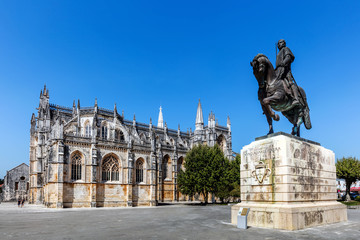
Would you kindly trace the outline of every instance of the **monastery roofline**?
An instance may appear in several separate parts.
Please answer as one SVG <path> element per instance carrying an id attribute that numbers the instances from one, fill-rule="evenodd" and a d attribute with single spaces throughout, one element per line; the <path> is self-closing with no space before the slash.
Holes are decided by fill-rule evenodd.
<path id="1" fill-rule="evenodd" d="M 55 111 L 59 110 L 59 112 L 64 113 L 70 115 L 72 114 L 72 108 L 70 108 L 54 104 L 48 104 L 50 105 L 50 109 Z M 114 115 L 114 111 L 112 110 L 107 109 L 99 107 L 98 108 L 98 114 L 100 115 L 104 115 L 109 117 L 113 117 Z M 94 112 L 94 107 L 80 107 L 80 113 L 87 114 L 93 114 Z M 149 124 L 143 123 L 136 121 L 136 126 L 142 128 L 149 129 Z M 128 126 L 132 126 L 133 125 L 133 121 L 131 120 L 123 119 L 123 123 Z M 178 130 L 167 128 L 167 132 L 174 135 L 178 133 Z M 164 131 L 164 128 L 160 128 L 152 124 L 152 128 L 156 131 Z M 189 133 L 182 131 L 180 131 L 180 135 L 183 136 L 189 136 Z M 123 117 L 119 114 L 117 114 L 119 118 Z"/>
<path id="2" fill-rule="evenodd" d="M 72 108 L 62 106 L 50 103 L 50 109 L 55 111 L 59 110 L 59 112 L 64 113 L 70 115 L 72 114 L 73 110 Z M 101 115 L 105 115 L 111 117 L 115 116 L 114 115 L 114 110 L 105 109 L 105 108 L 98 107 L 98 114 Z M 94 107 L 80 107 L 80 113 L 87 114 L 93 114 L 94 112 Z M 145 128 L 147 129 L 149 128 L 149 124 L 143 123 L 136 121 L 136 126 L 141 128 Z M 133 126 L 133 121 L 131 120 L 123 119 L 123 123 L 129 126 Z M 229 129 L 225 126 L 217 125 L 214 127 L 219 130 L 226 131 Z M 167 132 L 174 135 L 178 133 L 178 130 L 167 128 Z M 156 131 L 163 131 L 164 129 L 165 128 L 160 128 L 155 125 L 152 125 L 152 128 Z M 190 136 L 188 132 L 180 131 L 180 135 L 183 136 Z M 118 117 L 122 118 L 121 114 L 117 114 Z M 204 130 L 208 128 L 208 126 L 204 126 Z"/>

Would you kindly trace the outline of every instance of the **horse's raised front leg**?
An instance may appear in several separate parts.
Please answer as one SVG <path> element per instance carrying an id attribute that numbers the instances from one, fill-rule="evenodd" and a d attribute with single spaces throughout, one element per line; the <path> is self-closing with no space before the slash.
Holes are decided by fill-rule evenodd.
<path id="1" fill-rule="evenodd" d="M 267 135 L 272 134 L 274 132 L 273 128 L 272 119 L 267 109 L 264 105 L 261 104 L 261 106 L 265 115 L 266 115 L 267 120 L 269 127 L 269 131 Z"/>
<path id="2" fill-rule="evenodd" d="M 264 106 L 267 110 L 268 114 L 269 112 L 270 117 L 274 119 L 275 121 L 279 121 L 280 120 L 280 116 L 273 111 L 270 105 L 270 102 L 273 101 L 272 97 L 267 97 L 269 98 L 264 98 L 262 102 L 262 106 Z"/>

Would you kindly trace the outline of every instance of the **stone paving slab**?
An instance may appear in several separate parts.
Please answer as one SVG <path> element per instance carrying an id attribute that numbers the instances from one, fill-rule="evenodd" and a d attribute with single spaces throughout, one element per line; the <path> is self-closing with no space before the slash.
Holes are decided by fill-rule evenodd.
<path id="1" fill-rule="evenodd" d="M 24 208 L 18 208 L 16 203 L 0 203 L 0 240 L 15 239 L 25 240 L 30 239 L 59 239 L 63 240 L 80 239 L 187 239 L 249 239 L 253 240 L 260 239 L 274 240 L 291 239 L 359 239 L 360 235 L 360 209 L 348 209 L 348 222 L 341 223 L 295 231 L 286 231 L 260 228 L 238 229 L 230 223 L 230 205 L 209 205 L 205 206 L 183 205 L 168 205 L 153 207 L 120 208 L 50 209 L 39 206 L 25 204 Z"/>

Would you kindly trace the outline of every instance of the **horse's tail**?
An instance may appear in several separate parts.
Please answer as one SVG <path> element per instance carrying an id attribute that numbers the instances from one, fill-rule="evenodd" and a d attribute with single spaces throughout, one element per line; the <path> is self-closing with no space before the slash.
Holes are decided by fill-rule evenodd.
<path id="1" fill-rule="evenodd" d="M 299 89 L 301 93 L 304 107 L 304 114 L 303 119 L 306 130 L 307 128 L 308 130 L 312 128 L 312 126 L 310 118 L 310 110 L 307 103 L 307 100 L 305 92 L 300 86 Z"/>
<path id="2" fill-rule="evenodd" d="M 304 110 L 304 117 L 303 115 L 304 124 L 305 128 L 309 130 L 310 129 L 312 128 L 312 124 L 311 123 L 309 109 L 307 105 Z"/>

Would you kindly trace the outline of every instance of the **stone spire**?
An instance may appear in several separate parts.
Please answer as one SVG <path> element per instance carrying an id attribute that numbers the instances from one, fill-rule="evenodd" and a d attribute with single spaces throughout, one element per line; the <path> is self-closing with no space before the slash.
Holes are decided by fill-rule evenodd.
<path id="1" fill-rule="evenodd" d="M 31 126 L 30 133 L 33 134 L 35 133 L 36 124 L 36 120 L 35 115 L 36 114 L 32 113 L 31 122 Z"/>
<path id="2" fill-rule="evenodd" d="M 32 113 L 31 122 L 31 124 L 35 123 L 36 121 L 35 115 L 36 114 Z"/>
<path id="3" fill-rule="evenodd" d="M 78 98 L 77 110 L 77 114 L 80 114 L 80 100 Z"/>
<path id="4" fill-rule="evenodd" d="M 98 107 L 97 98 L 95 98 L 94 111 L 94 112 L 98 112 Z"/>
<path id="5" fill-rule="evenodd" d="M 160 109 L 159 114 L 157 127 L 160 128 L 164 128 L 164 124 L 162 111 L 162 107 L 160 105 Z"/>
<path id="6" fill-rule="evenodd" d="M 203 128 L 204 123 L 203 119 L 203 115 L 200 99 L 199 100 L 197 110 L 196 120 L 196 124 L 195 131 L 198 130 L 202 130 Z"/>
<path id="7" fill-rule="evenodd" d="M 98 117 L 97 115 L 98 111 L 97 98 L 95 98 L 94 110 L 93 123 L 93 137 L 94 139 L 97 135 L 97 129 L 96 129 L 98 125 Z"/>
<path id="8" fill-rule="evenodd" d="M 227 127 L 231 133 L 231 125 L 230 118 L 228 115 L 227 120 Z"/>
<path id="9" fill-rule="evenodd" d="M 208 127 L 210 128 L 214 128 L 215 126 L 215 114 L 211 111 L 210 115 L 209 113 L 208 122 Z"/>
<path id="10" fill-rule="evenodd" d="M 47 88 L 46 89 L 46 85 L 45 83 L 44 88 L 43 95 L 47 97 L 49 97 L 49 92 Z"/>
<path id="11" fill-rule="evenodd" d="M 80 133 L 81 129 L 81 124 L 80 119 L 81 121 L 80 112 L 80 101 L 78 98 L 77 111 L 77 132 Z"/>
<path id="12" fill-rule="evenodd" d="M 73 118 L 76 114 L 76 108 L 75 99 L 73 102 L 72 115 Z"/>
<path id="13" fill-rule="evenodd" d="M 118 113 L 117 112 L 117 107 L 115 102 L 114 107 L 114 120 L 116 118 Z"/>

